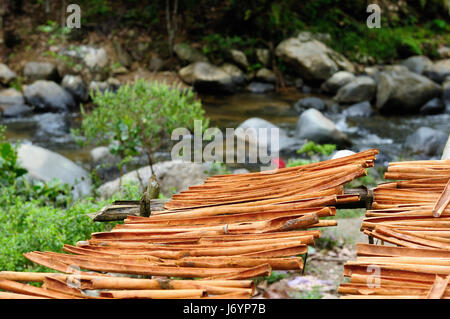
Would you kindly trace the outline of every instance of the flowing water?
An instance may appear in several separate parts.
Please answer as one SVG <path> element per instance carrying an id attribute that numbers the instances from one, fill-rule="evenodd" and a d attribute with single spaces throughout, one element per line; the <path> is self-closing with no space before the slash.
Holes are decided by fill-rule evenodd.
<path id="1" fill-rule="evenodd" d="M 450 113 L 426 116 L 415 115 L 388 117 L 379 115 L 375 115 L 369 118 L 347 118 L 342 114 L 342 110 L 336 106 L 328 108 L 334 111 L 324 112 L 324 115 L 331 119 L 339 129 L 349 135 L 354 144 L 352 149 L 356 151 L 369 148 L 379 148 L 383 157 L 386 161 L 399 158 L 415 158 L 404 151 L 403 147 L 406 137 L 420 127 L 425 126 L 440 130 L 448 134 L 450 133 Z M 301 93 L 295 91 L 282 94 L 275 93 L 263 94 L 241 93 L 229 96 L 200 96 L 206 111 L 206 116 L 210 118 L 210 126 L 216 126 L 222 129 L 228 127 L 234 128 L 247 119 L 253 117 L 259 117 L 267 120 L 285 129 L 290 136 L 295 136 L 295 128 L 299 115 L 292 106 L 298 99 L 304 97 Z M 3 119 L 1 123 L 7 126 L 7 139 L 27 141 L 55 151 L 86 167 L 89 161 L 89 152 L 92 147 L 80 147 L 74 140 L 70 132 L 70 127 L 78 127 L 80 122 L 79 113 L 62 114 L 44 113 L 16 119 Z M 329 98 L 321 97 L 326 99 L 327 105 L 334 104 Z"/>

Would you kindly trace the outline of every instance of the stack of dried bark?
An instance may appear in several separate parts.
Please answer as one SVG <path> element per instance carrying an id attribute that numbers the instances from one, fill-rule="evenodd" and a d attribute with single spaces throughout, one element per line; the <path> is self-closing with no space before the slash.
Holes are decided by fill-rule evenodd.
<path id="1" fill-rule="evenodd" d="M 399 247 L 394 247 L 360 244 L 357 251 L 358 259 L 346 263 L 344 274 L 351 277 L 351 283 L 340 285 L 339 292 L 350 298 L 450 298 L 450 287 L 447 287 L 450 275 L 450 159 L 441 161 L 419 161 L 391 163 L 385 175 L 386 179 L 398 179 L 402 181 L 381 184 L 374 191 L 373 210 L 367 211 L 361 230 L 370 237 L 375 238 L 384 243 L 394 244 Z"/>
<path id="2" fill-rule="evenodd" d="M 320 231 L 307 229 L 337 225 L 335 220 L 320 220 L 320 217 L 335 216 L 334 204 L 358 201 L 359 195 L 344 195 L 343 184 L 366 174 L 365 168 L 373 166 L 377 150 L 369 150 L 348 157 L 292 168 L 280 169 L 276 171 L 211 177 L 202 185 L 192 187 L 166 203 L 165 210 L 153 212 L 150 217 L 128 216 L 124 224 L 118 225 L 110 232 L 94 233 L 90 240 L 80 242 L 75 246 L 65 245 L 63 249 L 70 254 L 47 252 L 32 252 L 25 255 L 29 260 L 65 274 L 0 273 L 0 289 L 19 294 L 43 297 L 68 297 L 82 298 L 92 296 L 98 298 L 202 298 L 206 297 L 231 298 L 252 297 L 253 285 L 249 279 L 270 274 L 272 270 L 303 270 L 303 260 L 301 255 L 307 253 L 307 246 L 320 236 Z M 111 273 L 132 276 L 163 276 L 163 279 L 114 278 Z M 16 281 L 36 281 L 44 283 L 43 288 L 32 287 Z M 201 280 L 169 280 L 168 278 L 201 278 Z M 75 280 L 77 285 L 70 284 Z"/>

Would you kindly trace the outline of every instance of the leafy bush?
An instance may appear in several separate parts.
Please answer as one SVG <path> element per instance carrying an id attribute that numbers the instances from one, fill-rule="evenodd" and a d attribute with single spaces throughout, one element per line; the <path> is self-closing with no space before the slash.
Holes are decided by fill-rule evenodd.
<path id="1" fill-rule="evenodd" d="M 183 90 L 179 87 L 172 87 L 159 83 L 149 83 L 139 79 L 135 84 L 122 85 L 116 93 L 108 91 L 102 93 L 98 91 L 91 92 L 91 97 L 96 107 L 92 112 L 88 113 L 82 108 L 83 121 L 80 129 L 73 132 L 79 136 L 83 134 L 88 142 L 94 142 L 109 145 L 111 153 L 119 156 L 122 160 L 119 165 L 119 169 L 122 173 L 123 165 L 130 161 L 132 157 L 139 155 L 142 149 L 148 157 L 148 163 L 152 166 L 154 153 L 168 143 L 172 130 L 179 127 L 192 129 L 194 120 L 203 120 L 203 128 L 208 127 L 208 121 L 203 118 L 204 111 L 200 101 L 196 100 L 194 94 L 191 90 Z"/>
<path id="2" fill-rule="evenodd" d="M 330 156 L 336 149 L 336 145 L 334 144 L 317 144 L 312 141 L 310 141 L 303 145 L 301 149 L 297 150 L 297 154 L 306 154 L 311 157 L 312 156 L 318 154 L 316 155 Z"/>

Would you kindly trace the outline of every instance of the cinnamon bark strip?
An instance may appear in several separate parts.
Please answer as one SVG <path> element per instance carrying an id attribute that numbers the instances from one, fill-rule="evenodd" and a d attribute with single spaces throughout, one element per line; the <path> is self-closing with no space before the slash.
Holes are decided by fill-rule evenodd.
<path id="1" fill-rule="evenodd" d="M 436 275 L 436 278 L 434 282 L 427 295 L 427 299 L 441 299 L 445 294 L 448 298 L 448 294 L 446 294 L 446 292 L 449 283 L 450 277 L 450 275 L 443 278 L 440 276 Z"/>
<path id="2" fill-rule="evenodd" d="M 69 295 L 57 292 L 52 291 L 45 289 L 21 283 L 20 283 L 5 279 L 0 279 L 0 289 L 10 292 L 27 295 L 56 299 L 72 299 L 73 297 Z"/>
<path id="3" fill-rule="evenodd" d="M 201 289 L 182 289 L 178 290 L 121 290 L 100 291 L 100 297 L 119 299 L 168 299 L 191 298 L 197 298 L 201 297 L 206 296 L 206 291 Z"/>
<path id="4" fill-rule="evenodd" d="M 35 296 L 23 294 L 7 292 L 0 291 L 0 299 L 50 299 L 50 298 Z"/>
<path id="5" fill-rule="evenodd" d="M 396 256 L 415 257 L 438 258 L 450 258 L 450 251 L 446 250 L 429 248 L 427 249 L 414 249 L 402 247 L 385 246 L 377 245 L 372 245 L 368 244 L 358 243 L 357 246 L 357 256 Z"/>
<path id="6" fill-rule="evenodd" d="M 439 198 L 436 203 L 433 209 L 433 216 L 436 217 L 440 217 L 442 213 L 448 206 L 450 202 L 450 177 L 449 180 L 447 184 Z"/>

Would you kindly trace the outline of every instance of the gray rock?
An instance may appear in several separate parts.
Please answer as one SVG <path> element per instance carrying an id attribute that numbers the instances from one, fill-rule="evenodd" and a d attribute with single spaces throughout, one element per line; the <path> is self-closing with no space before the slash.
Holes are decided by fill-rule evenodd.
<path id="1" fill-rule="evenodd" d="M 34 62 L 29 62 L 25 64 L 24 71 L 24 76 L 29 83 L 34 82 L 38 80 L 45 80 L 58 81 L 58 77 L 59 78 L 57 69 L 55 65 L 51 63 L 47 62 L 36 62 L 32 61 Z"/>
<path id="2" fill-rule="evenodd" d="M 340 150 L 336 152 L 329 158 L 332 159 L 336 159 L 344 157 L 354 155 L 352 154 L 356 154 L 355 152 L 348 150 Z"/>
<path id="3" fill-rule="evenodd" d="M 350 82 L 355 79 L 355 75 L 352 73 L 345 71 L 339 71 L 334 74 L 322 84 L 321 89 L 326 92 L 334 94 L 342 87 L 349 83 Z"/>
<path id="4" fill-rule="evenodd" d="M 270 92 L 275 90 L 275 86 L 273 84 L 269 83 L 255 82 L 251 82 L 247 87 L 246 89 L 250 92 L 255 93 L 263 93 Z"/>
<path id="5" fill-rule="evenodd" d="M 8 66 L 2 63 L 0 63 L 0 83 L 6 85 L 16 78 L 16 73 L 11 70 Z"/>
<path id="6" fill-rule="evenodd" d="M 72 94 L 76 101 L 82 102 L 86 102 L 88 99 L 88 92 L 86 86 L 86 85 L 81 77 L 81 76 L 70 75 L 66 75 L 63 79 L 61 84 L 68 92 Z"/>
<path id="7" fill-rule="evenodd" d="M 204 62 L 197 62 L 180 69 L 178 74 L 183 81 L 193 86 L 198 92 L 217 93 L 224 93 L 229 94 L 235 92 L 235 87 L 233 81 L 232 76 L 224 71 L 220 68 Z"/>
<path id="8" fill-rule="evenodd" d="M 424 70 L 428 69 L 429 68 L 433 65 L 433 63 L 428 57 L 424 56 L 412 56 L 402 62 L 402 65 L 406 66 L 410 71 L 415 73 L 422 74 Z"/>
<path id="9" fill-rule="evenodd" d="M 274 72 L 266 68 L 260 68 L 256 73 L 255 78 L 259 81 L 269 83 L 276 83 L 276 77 Z"/>
<path id="10" fill-rule="evenodd" d="M 241 67 L 245 69 L 247 69 L 249 65 L 245 53 L 239 50 L 232 49 L 231 51 L 230 49 L 230 54 L 233 61 Z"/>
<path id="11" fill-rule="evenodd" d="M 437 61 L 431 66 L 425 70 L 424 70 L 423 74 L 430 78 L 432 80 L 438 83 L 443 83 L 446 78 L 446 77 L 450 76 L 450 58 L 446 59 Z"/>
<path id="12" fill-rule="evenodd" d="M 108 83 L 105 81 L 91 81 L 89 84 L 89 92 L 98 91 L 103 94 L 106 91 L 110 89 Z"/>
<path id="13" fill-rule="evenodd" d="M 46 149 L 34 145 L 22 144 L 18 149 L 18 159 L 21 166 L 28 170 L 28 176 L 33 180 L 45 181 L 47 182 L 55 178 L 59 179 L 63 182 L 74 186 L 73 193 L 76 198 L 90 194 L 91 184 L 88 172 L 71 161 L 61 155 Z"/>
<path id="14" fill-rule="evenodd" d="M 224 63 L 221 67 L 222 70 L 231 76 L 233 83 L 237 85 L 237 86 L 241 86 L 244 85 L 247 80 L 247 78 L 240 68 L 233 64 L 228 63 Z"/>
<path id="15" fill-rule="evenodd" d="M 108 65 L 109 59 L 107 54 L 104 48 L 97 49 L 90 47 L 89 46 L 88 52 L 84 55 L 83 60 L 84 64 L 92 71 L 100 71 Z"/>
<path id="16" fill-rule="evenodd" d="M 372 110 L 370 102 L 366 101 L 352 105 L 344 110 L 343 114 L 346 116 L 351 117 L 370 117 L 372 114 Z"/>
<path id="17" fill-rule="evenodd" d="M 443 132 L 426 127 L 420 127 L 417 131 L 406 138 L 405 147 L 411 151 L 415 154 L 419 154 L 429 156 L 441 156 L 448 138 L 448 135 Z"/>
<path id="18" fill-rule="evenodd" d="M 183 43 L 179 44 L 175 44 L 174 46 L 174 50 L 179 59 L 183 61 L 191 63 L 200 62 L 208 62 L 208 60 L 201 52 L 187 44 Z"/>
<path id="19" fill-rule="evenodd" d="M 297 101 L 294 105 L 295 110 L 298 112 L 303 112 L 304 110 L 312 108 L 321 111 L 325 111 L 326 109 L 326 105 L 324 101 L 322 99 L 314 97 L 309 97 L 307 98 L 303 98 Z"/>
<path id="20" fill-rule="evenodd" d="M 295 38 L 290 38 L 283 41 L 276 47 L 276 55 L 288 64 L 294 67 L 294 71 L 298 73 L 303 78 L 307 80 L 318 81 L 324 81 L 331 77 L 335 73 L 340 70 L 345 70 L 350 72 L 354 72 L 354 67 L 346 58 L 331 49 L 321 42 L 316 40 L 312 40 L 307 42 L 302 42 Z"/>
<path id="21" fill-rule="evenodd" d="M 23 104 L 14 104 L 4 108 L 0 106 L 0 112 L 2 109 L 2 116 L 6 118 L 17 117 L 19 117 L 27 115 L 31 113 L 33 109 L 27 105 Z"/>
<path id="22" fill-rule="evenodd" d="M 185 190 L 190 186 L 201 184 L 208 176 L 208 172 L 211 165 L 207 163 L 199 164 L 177 160 L 173 161 L 166 161 L 157 163 L 153 165 L 154 172 L 156 176 L 161 189 L 162 194 L 167 195 L 171 195 L 173 187 L 178 192 Z M 148 181 L 152 174 L 150 166 L 146 166 L 126 174 L 122 176 L 122 185 L 128 183 L 140 183 L 139 180 Z M 119 190 L 119 179 L 105 183 L 98 189 L 99 193 L 105 198 L 109 197 Z M 141 188 L 142 192 L 144 188 L 142 184 Z"/>
<path id="23" fill-rule="evenodd" d="M 411 113 L 418 112 L 425 103 L 441 94 L 441 87 L 424 76 L 402 69 L 389 69 L 380 73 L 380 78 L 378 86 L 376 101 L 376 108 L 380 111 L 386 113 L 403 113 L 401 112 Z"/>
<path id="24" fill-rule="evenodd" d="M 435 98 L 429 101 L 424 105 L 420 108 L 420 113 L 426 115 L 433 114 L 437 114 L 441 113 L 445 110 L 445 106 L 443 102 L 440 98 Z"/>
<path id="25" fill-rule="evenodd" d="M 296 135 L 298 138 L 310 140 L 320 144 L 327 143 L 331 143 L 336 144 L 339 146 L 346 146 L 351 145 L 351 142 L 346 135 L 338 130 L 332 121 L 327 118 L 319 111 L 315 109 L 308 109 L 301 114 L 297 123 L 296 130 Z"/>
<path id="26" fill-rule="evenodd" d="M 0 91 L 0 107 L 7 105 L 20 104 L 24 104 L 25 101 L 21 92 L 13 88 L 8 88 L 10 89 L 5 89 Z"/>
<path id="27" fill-rule="evenodd" d="M 68 111 L 74 108 L 76 104 L 71 94 L 66 90 L 55 82 L 42 80 L 38 80 L 24 89 L 24 95 L 27 103 L 33 106 L 37 109 L 41 111 Z"/>
<path id="28" fill-rule="evenodd" d="M 107 146 L 101 146 L 93 148 L 90 152 L 90 157 L 91 167 L 94 168 L 99 165 L 107 164 L 114 165 L 118 164 L 120 162 L 120 158 L 119 157 L 112 154 Z"/>
<path id="29" fill-rule="evenodd" d="M 339 89 L 334 99 L 340 103 L 357 103 L 363 101 L 368 101 L 372 100 L 376 93 L 377 88 L 376 83 L 371 77 L 365 76 L 358 76 L 353 80 Z"/>
<path id="30" fill-rule="evenodd" d="M 270 51 L 267 49 L 261 48 L 257 48 L 256 51 L 256 56 L 259 62 L 264 66 L 268 66 L 270 62 Z"/>

